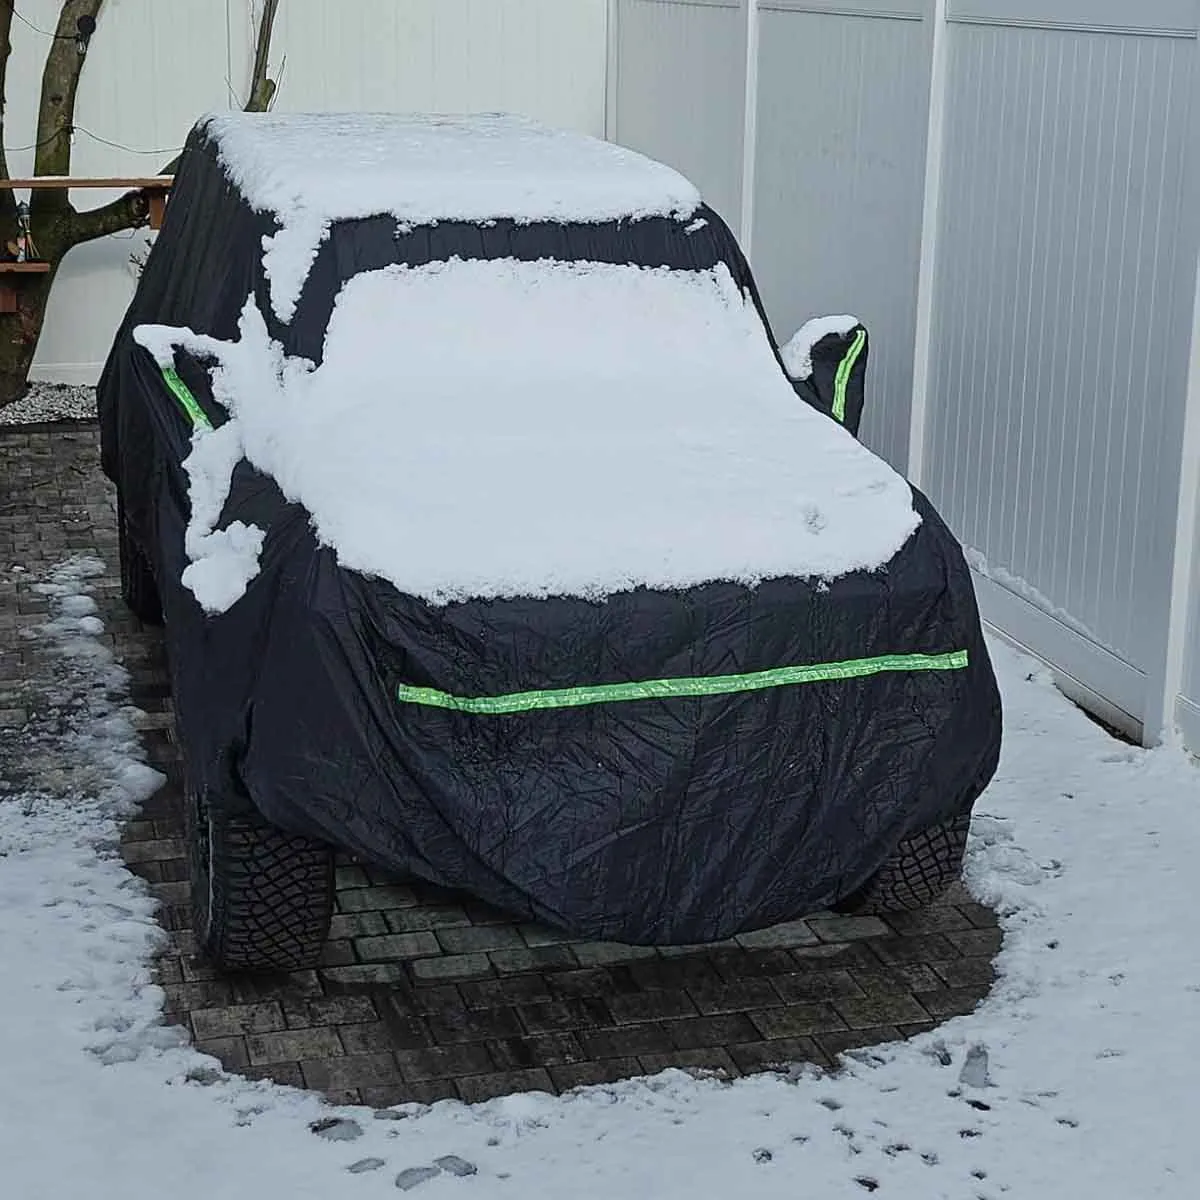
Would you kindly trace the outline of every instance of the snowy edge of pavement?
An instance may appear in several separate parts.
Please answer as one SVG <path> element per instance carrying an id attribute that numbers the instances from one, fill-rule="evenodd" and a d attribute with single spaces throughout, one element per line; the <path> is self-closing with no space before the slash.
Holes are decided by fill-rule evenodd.
<path id="1" fill-rule="evenodd" d="M 332 1107 L 315 1095 L 227 1074 L 162 1021 L 163 990 L 151 981 L 151 958 L 165 941 L 146 888 L 120 861 L 119 828 L 161 782 L 142 760 L 125 674 L 104 644 L 89 583 L 104 570 L 95 559 L 73 559 L 42 584 L 52 609 L 37 642 L 59 665 L 52 707 L 68 719 L 32 739 L 29 754 L 49 771 L 48 791 L 0 804 L 0 1026 L 0 1164 L 21 1200 L 67 1196 L 155 1198 L 168 1186 L 177 1200 L 206 1196 L 395 1196 L 398 1175 L 434 1197 L 482 1185 L 488 1197 L 637 1195 L 671 1198 L 747 1194 L 794 1199 L 798 1177 L 815 1197 L 969 1197 L 1087 1196 L 1093 1199 L 1188 1195 L 1200 1155 L 1173 1122 L 1195 1096 L 1191 1060 L 1200 1049 L 1200 966 L 1190 933 L 1191 868 L 1200 838 L 1197 774 L 1177 750 L 1143 752 L 1111 740 L 1055 692 L 1040 667 L 994 644 L 1008 711 L 1008 736 L 998 778 L 977 806 L 966 873 L 972 893 L 998 910 L 1006 933 L 992 993 L 976 1012 L 910 1041 L 848 1054 L 836 1075 L 810 1068 L 722 1083 L 676 1072 L 556 1097 L 528 1093 L 470 1107 L 453 1102 L 395 1109 L 400 1120 L 373 1120 L 370 1109 Z M 314 1138 L 311 1123 L 340 1115 L 344 1124 Z"/>

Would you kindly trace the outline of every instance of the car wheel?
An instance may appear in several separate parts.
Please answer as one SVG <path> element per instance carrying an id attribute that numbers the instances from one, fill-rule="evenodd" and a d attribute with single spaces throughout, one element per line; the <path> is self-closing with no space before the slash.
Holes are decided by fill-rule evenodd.
<path id="1" fill-rule="evenodd" d="M 970 813 L 966 812 L 950 822 L 937 825 L 913 835 L 901 842 L 892 856 L 874 876 L 859 890 L 833 906 L 837 912 L 859 914 L 908 911 L 924 908 L 939 898 L 960 877 L 970 823 Z"/>
<path id="2" fill-rule="evenodd" d="M 328 845 L 273 827 L 256 814 L 228 811 L 211 797 L 193 792 L 187 801 L 187 837 L 190 860 L 193 921 L 198 948 L 216 965 L 228 971 L 290 971 L 311 968 L 319 962 L 328 933 L 334 901 L 334 852 Z"/>
<path id="3" fill-rule="evenodd" d="M 146 625 L 162 626 L 163 620 L 160 598 L 149 560 L 129 535 L 123 507 L 118 498 L 118 544 L 122 597 L 126 605 L 135 616 Z"/>

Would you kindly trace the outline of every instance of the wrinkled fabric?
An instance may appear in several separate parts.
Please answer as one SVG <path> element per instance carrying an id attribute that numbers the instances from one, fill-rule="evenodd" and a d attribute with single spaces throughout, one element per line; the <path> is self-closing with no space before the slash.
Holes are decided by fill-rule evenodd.
<path id="1" fill-rule="evenodd" d="M 149 355 L 131 340 L 139 322 L 179 325 L 229 340 L 251 292 L 285 351 L 320 361 L 326 323 L 341 284 L 359 271 L 459 257 L 561 258 L 697 269 L 724 262 L 759 305 L 750 270 L 727 227 L 707 208 L 702 229 L 666 219 L 581 226 L 447 223 L 405 231 L 391 217 L 338 223 L 319 253 L 290 326 L 272 318 L 261 267 L 261 239 L 275 228 L 269 215 L 251 212 L 224 177 L 211 146 L 192 134 L 162 231 L 106 364 L 99 390 L 104 469 L 121 490 L 131 532 L 153 562 L 163 604 L 177 720 L 191 785 L 396 871 L 469 892 L 503 909 L 588 937 L 651 944 L 707 942 L 816 911 L 860 888 L 908 835 L 969 810 L 995 770 L 1001 731 L 1000 703 L 962 550 L 925 498 L 913 489 L 921 527 L 886 567 L 824 584 L 790 578 L 748 587 L 720 582 L 677 592 L 639 589 L 596 602 L 567 598 L 470 601 L 439 608 L 339 566 L 333 551 L 316 543 L 306 512 L 245 461 L 237 468 L 220 526 L 240 520 L 267 530 L 259 574 L 227 613 L 207 617 L 182 584 L 190 425 Z M 959 650 L 970 653 L 966 670 L 901 672 L 719 696 L 642 700 L 489 717 L 396 702 L 401 683 L 470 697 L 664 678 L 741 674 L 800 664 Z M 180 353 L 176 367 L 215 425 L 222 421 L 203 366 Z"/>

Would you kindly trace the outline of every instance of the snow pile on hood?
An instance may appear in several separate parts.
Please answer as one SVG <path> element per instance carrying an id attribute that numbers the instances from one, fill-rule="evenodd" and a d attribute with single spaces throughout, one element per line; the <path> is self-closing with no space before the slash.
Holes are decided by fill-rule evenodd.
<path id="1" fill-rule="evenodd" d="M 641 585 L 669 590 L 721 579 L 748 583 L 784 576 L 832 578 L 889 561 L 919 525 L 908 483 L 839 426 L 800 401 L 777 366 L 760 319 L 723 265 L 705 273 L 604 265 L 455 260 L 418 268 L 398 266 L 355 276 L 336 300 L 320 367 L 284 358 L 251 299 L 242 314 L 240 342 L 230 345 L 163 327 L 138 327 L 134 336 L 165 363 L 172 343 L 219 359 L 215 391 L 234 419 L 214 435 L 202 435 L 191 458 L 219 461 L 220 470 L 205 474 L 189 459 L 194 511 L 219 512 L 226 494 L 195 493 L 199 477 L 229 479 L 228 450 L 240 440 L 248 459 L 309 511 L 320 541 L 336 550 L 340 563 L 438 604 L 470 597 L 570 595 L 596 599 Z"/>
<path id="2" fill-rule="evenodd" d="M 1188 1132 L 1200 1052 L 1200 969 L 1192 921 L 1200 843 L 1200 776 L 1178 750 L 1141 751 L 1115 742 L 1062 699 L 1026 658 L 994 646 L 1009 724 L 1000 770 L 977 808 L 967 882 L 979 898 L 999 906 L 1006 933 L 995 990 L 978 1011 L 906 1043 L 851 1054 L 837 1076 L 807 1070 L 720 1085 L 672 1073 L 562 1096 L 522 1095 L 479 1105 L 406 1106 L 384 1122 L 363 1109 L 340 1109 L 346 1141 L 314 1137 L 308 1123 L 332 1113 L 316 1097 L 222 1075 L 215 1062 L 177 1044 L 178 1034 L 157 1024 L 162 992 L 149 982 L 147 959 L 160 939 L 143 886 L 122 867 L 116 851 L 118 823 L 155 782 L 137 755 L 122 679 L 87 612 L 86 589 L 99 564 L 74 562 L 49 583 L 53 617 L 37 646 L 62 660 L 62 700 L 80 714 L 73 730 L 51 729 L 70 786 L 0 803 L 0 1062 L 0 1156 L 6 1193 L 24 1200 L 157 1200 L 168 1179 L 174 1200 L 257 1200 L 264 1196 L 385 1200 L 415 1167 L 434 1174 L 419 1196 L 525 1200 L 534 1195 L 590 1200 L 649 1195 L 659 1200 L 795 1200 L 798 1191 L 826 1200 L 965 1198 L 1191 1200 L 1200 1171 L 1200 1143 Z M 430 1164 L 452 1154 L 478 1168 L 472 1177 L 432 1171 Z"/>
<path id="3" fill-rule="evenodd" d="M 832 334 L 844 336 L 861 323 L 857 317 L 848 314 L 819 317 L 806 322 L 779 351 L 785 368 L 792 379 L 803 380 L 810 378 L 812 374 L 811 352 L 823 338 Z"/>
<path id="4" fill-rule="evenodd" d="M 272 304 L 281 321 L 290 320 L 312 262 L 333 221 L 391 214 L 410 226 L 450 220 L 479 221 L 510 218 L 518 221 L 593 222 L 653 216 L 689 217 L 700 204 L 696 187 L 672 169 L 625 148 L 584 135 L 553 129 L 524 118 L 499 113 L 465 116 L 369 113 L 249 114 L 239 112 L 208 116 L 202 124 L 229 178 L 253 208 L 275 214 L 281 231 L 265 240 L 264 266 L 271 285 Z"/>

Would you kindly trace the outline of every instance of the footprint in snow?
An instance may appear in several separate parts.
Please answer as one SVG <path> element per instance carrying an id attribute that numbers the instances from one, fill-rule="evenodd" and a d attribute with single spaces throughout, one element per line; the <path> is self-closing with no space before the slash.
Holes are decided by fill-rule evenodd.
<path id="1" fill-rule="evenodd" d="M 395 1180 L 395 1187 L 402 1191 L 409 1191 L 443 1174 L 459 1177 L 467 1177 L 477 1174 L 477 1167 L 472 1163 L 456 1155 L 446 1155 L 436 1159 L 433 1164 L 408 1168 L 398 1174 Z"/>
<path id="2" fill-rule="evenodd" d="M 989 1059 L 987 1047 L 979 1042 L 969 1047 L 959 1075 L 960 1084 L 975 1089 L 983 1089 L 990 1086 L 989 1073 Z"/>
<path id="3" fill-rule="evenodd" d="M 434 1178 L 441 1174 L 438 1168 L 431 1166 L 419 1166 L 405 1169 L 396 1176 L 395 1187 L 402 1191 L 409 1191 Z"/>
<path id="4" fill-rule="evenodd" d="M 363 1130 L 357 1121 L 347 1118 L 331 1117 L 312 1122 L 309 1127 L 310 1131 L 316 1135 L 331 1141 L 348 1141 L 355 1140 L 362 1136 Z"/>

